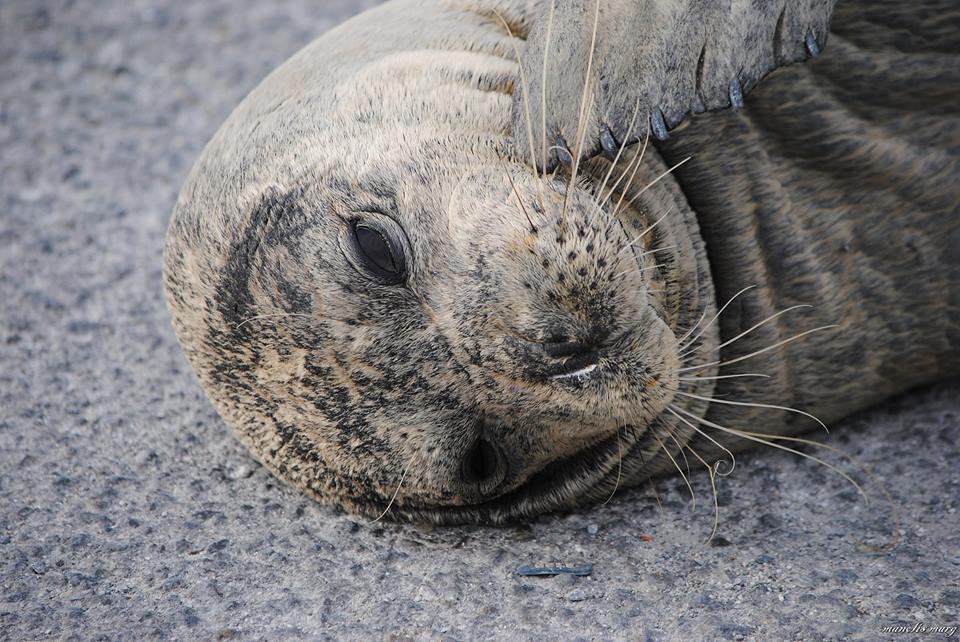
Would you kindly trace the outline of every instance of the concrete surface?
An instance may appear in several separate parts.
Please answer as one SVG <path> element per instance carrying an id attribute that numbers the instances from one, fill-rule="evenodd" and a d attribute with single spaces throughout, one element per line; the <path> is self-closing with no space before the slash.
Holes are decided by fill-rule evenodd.
<path id="1" fill-rule="evenodd" d="M 520 529 L 459 528 L 432 530 L 368 523 L 314 504 L 277 482 L 248 456 L 209 406 L 176 345 L 161 297 L 160 262 L 163 233 L 174 198 L 195 156 L 228 112 L 263 75 L 320 32 L 364 5 L 344 0 L 212 1 L 206 2 L 3 0 L 0 4 L 0 639 L 509 639 L 943 639 L 931 627 L 960 624 L 960 385 L 949 384 L 909 396 L 836 427 L 826 441 L 860 458 L 890 492 L 889 502 L 876 484 L 868 486 L 874 501 L 866 506 L 840 477 L 793 456 L 767 451 L 741 457 L 734 474 L 720 481 L 721 521 L 717 539 L 704 546 L 713 518 L 708 478 L 694 473 L 698 507 L 692 511 L 681 478 L 658 481 L 661 512 L 650 488 L 620 493 L 610 505 L 567 516 L 548 516 Z M 513 570 L 539 561 L 593 564 L 590 577 L 522 578 Z M 857 542 L 888 542 L 898 523 L 902 537 L 891 553 L 866 550 Z M 887 634 L 882 626 L 909 626 L 915 634 Z"/>

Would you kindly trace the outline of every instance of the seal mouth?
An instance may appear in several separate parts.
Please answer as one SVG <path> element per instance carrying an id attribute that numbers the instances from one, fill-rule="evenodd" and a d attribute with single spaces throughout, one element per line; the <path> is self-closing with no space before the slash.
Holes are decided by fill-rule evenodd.
<path id="1" fill-rule="evenodd" d="M 594 362 L 574 371 L 550 376 L 550 379 L 555 381 L 567 379 L 583 379 L 588 377 L 593 371 L 597 369 L 598 364 Z M 570 364 L 564 364 L 569 367 Z"/>
<path id="2" fill-rule="evenodd" d="M 551 380 L 559 380 L 571 378 L 582 378 L 588 375 L 592 372 L 597 369 L 601 354 L 599 350 L 587 348 L 583 352 L 577 353 L 565 359 L 560 363 L 547 369 L 547 378 Z"/>

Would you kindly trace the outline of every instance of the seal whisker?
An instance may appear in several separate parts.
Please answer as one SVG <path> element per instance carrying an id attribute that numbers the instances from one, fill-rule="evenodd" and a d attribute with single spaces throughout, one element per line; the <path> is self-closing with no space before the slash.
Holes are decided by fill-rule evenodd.
<path id="1" fill-rule="evenodd" d="M 634 271 L 632 268 L 617 273 L 613 276 L 613 280 L 618 279 Z M 666 264 L 658 264 L 656 265 L 647 267 L 636 271 L 638 274 L 642 274 L 646 270 L 655 268 L 664 267 Z M 661 291 L 663 290 L 647 290 L 648 292 Z"/>
<path id="2" fill-rule="evenodd" d="M 672 441 L 677 445 L 678 449 L 684 460 L 687 474 L 689 475 L 691 474 L 689 462 L 685 453 L 683 447 L 672 432 L 669 435 Z"/>
<path id="3" fill-rule="evenodd" d="M 798 304 L 779 311 L 771 315 L 744 331 L 732 338 L 719 345 L 715 350 L 719 350 L 741 339 L 771 321 L 791 311 L 802 308 L 811 308 L 814 306 L 807 304 Z M 681 360 L 693 351 L 692 347 L 679 355 Z"/>
<path id="4" fill-rule="evenodd" d="M 662 517 L 663 510 L 658 491 L 652 477 L 648 476 L 647 479 L 653 493 L 656 502 L 658 506 L 658 510 Z M 642 466 L 646 466 L 646 462 L 641 449 L 637 453 Z M 634 428 L 634 426 L 630 424 L 629 428 Z"/>
<path id="5" fill-rule="evenodd" d="M 800 414 L 813 420 L 821 426 L 825 431 L 829 433 L 829 429 L 820 419 L 813 415 L 804 411 L 790 407 L 771 404 L 725 400 L 712 397 L 707 397 L 691 393 L 676 391 L 676 394 L 683 396 L 713 403 L 749 407 L 772 409 Z"/>
<path id="6" fill-rule="evenodd" d="M 827 450 L 843 458 L 860 470 L 866 478 L 879 488 L 895 513 L 894 521 L 899 523 L 899 519 L 896 515 L 896 505 L 885 485 L 879 481 L 866 464 L 839 448 L 813 440 L 799 437 L 761 433 L 754 431 L 742 431 L 742 432 L 758 437 L 799 443 Z M 882 546 L 862 545 L 871 550 L 876 551 L 889 550 L 896 546 L 899 539 L 899 527 L 894 527 L 893 532 L 893 540 L 888 544 Z M 869 499 L 864 495 L 866 501 L 869 505 Z"/>
<path id="7" fill-rule="evenodd" d="M 550 8 L 548 17 L 543 59 L 541 86 L 541 117 L 542 135 L 541 144 L 543 152 L 542 164 L 543 170 L 543 181 L 547 180 L 547 157 L 548 153 L 547 146 L 546 121 L 546 97 L 547 75 L 547 67 L 556 0 L 551 0 Z M 541 202 L 542 207 L 545 204 Z"/>
<path id="8" fill-rule="evenodd" d="M 726 453 L 729 457 L 730 461 L 730 468 L 724 473 L 717 473 L 722 476 L 726 476 L 733 472 L 736 466 L 736 461 L 735 457 L 731 451 L 711 436 L 697 427 L 685 418 L 676 413 L 679 412 L 688 415 L 696 420 L 696 415 L 688 412 L 681 408 L 668 404 L 666 409 L 678 419 L 699 434 L 711 442 Z"/>
<path id="9" fill-rule="evenodd" d="M 636 256 L 641 257 L 660 252 L 665 251 L 675 250 L 678 246 L 674 245 L 658 248 L 654 248 L 640 253 Z"/>
<path id="10" fill-rule="evenodd" d="M 648 481 L 651 487 L 653 494 L 658 507 L 658 510 L 662 517 L 663 510 L 661 501 L 654 481 L 652 477 L 648 477 Z"/>
<path id="11" fill-rule="evenodd" d="M 820 464 L 840 475 L 856 488 L 867 504 L 869 499 L 862 487 L 848 474 L 831 464 L 815 456 L 769 440 L 775 436 L 767 435 L 761 438 L 761 433 L 754 433 L 723 426 L 698 416 L 697 421 L 703 425 L 716 429 L 729 434 L 795 454 Z"/>
<path id="12" fill-rule="evenodd" d="M 696 510 L 696 499 L 695 494 L 687 476 L 684 473 L 673 456 L 660 439 L 654 430 L 651 430 L 650 434 L 656 441 L 660 447 L 674 465 L 676 469 L 683 479 L 691 496 L 692 504 L 692 510 Z"/>
<path id="13" fill-rule="evenodd" d="M 699 377 L 678 377 L 678 381 L 702 381 L 726 379 L 737 378 L 770 378 L 771 375 L 759 373 L 745 373 L 741 374 L 735 374 L 711 376 Z"/>
<path id="14" fill-rule="evenodd" d="M 569 194 L 576 184 L 576 178 L 578 173 L 583 146 L 586 137 L 587 125 L 592 108 L 592 104 L 587 99 L 592 86 L 591 77 L 597 38 L 601 0 L 596 0 L 590 49 L 578 117 L 577 135 L 578 141 L 570 179 L 564 200 L 562 217 L 564 221 L 569 198 Z"/>
<path id="15" fill-rule="evenodd" d="M 669 264 L 663 263 L 659 263 L 661 264 L 656 264 L 642 268 L 637 272 L 642 273 L 648 270 L 660 268 L 665 267 Z"/>
<path id="16" fill-rule="evenodd" d="M 706 317 L 707 312 L 707 308 L 705 307 L 696 323 L 688 329 L 686 333 L 677 341 L 677 346 L 683 346 L 685 341 L 690 335 L 693 332 L 697 329 Z"/>
<path id="17" fill-rule="evenodd" d="M 534 224 L 525 206 L 514 181 L 511 175 L 508 172 L 507 177 L 511 185 L 513 192 L 517 199 L 517 201 L 530 226 L 531 233 L 536 234 L 538 230 Z"/>
<path id="18" fill-rule="evenodd" d="M 242 321 L 235 326 L 235 329 L 239 329 L 243 326 L 250 322 L 267 318 L 284 317 L 301 317 L 309 319 L 314 319 L 313 315 L 298 313 L 275 313 L 271 314 L 265 314 L 253 316 Z"/>
<path id="19" fill-rule="evenodd" d="M 664 213 L 663 215 L 645 229 L 631 241 L 618 251 L 617 255 L 621 254 L 632 246 L 655 227 L 668 216 L 673 209 L 674 205 L 670 205 Z"/>
<path id="20" fill-rule="evenodd" d="M 618 212 L 625 198 L 642 163 L 645 156 L 645 151 L 649 141 L 649 129 L 647 129 L 642 147 L 635 156 L 635 162 L 626 185 L 620 191 L 620 195 L 617 203 L 613 210 L 614 214 Z M 621 177 L 610 191 L 608 198 L 612 193 L 622 179 L 623 175 Z M 630 168 L 629 165 L 624 171 L 624 176 Z"/>
<path id="21" fill-rule="evenodd" d="M 536 154 L 532 126 L 532 119 L 529 108 L 528 93 L 529 87 L 526 81 L 526 77 L 521 55 L 518 47 L 516 43 L 516 39 L 509 25 L 500 13 L 495 10 L 493 12 L 508 34 L 511 40 L 511 44 L 515 52 L 522 88 L 521 87 L 524 108 L 527 122 L 527 136 L 530 147 L 530 160 L 532 167 L 533 176 L 536 180 L 539 176 L 536 164 Z"/>
<path id="22" fill-rule="evenodd" d="M 666 267 L 667 264 L 661 263 L 639 269 L 636 274 L 641 274 L 648 270 L 659 268 Z M 630 269 L 622 271 L 616 274 L 611 278 L 618 279 L 633 271 Z M 652 292 L 655 290 L 648 290 L 648 292 Z"/>
<path id="23" fill-rule="evenodd" d="M 618 424 L 617 429 L 618 463 L 618 467 L 617 476 L 614 487 L 610 494 L 600 506 L 604 506 L 611 501 L 619 486 L 622 473 L 622 443 L 620 435 L 621 428 Z"/>
<path id="24" fill-rule="evenodd" d="M 707 367 L 716 366 L 720 367 L 730 365 L 753 357 L 785 345 L 816 332 L 839 327 L 839 324 L 831 324 L 811 329 L 797 334 L 766 347 L 742 356 L 726 361 L 715 361 L 693 366 L 687 366 L 676 370 L 680 372 L 703 369 Z"/>
<path id="25" fill-rule="evenodd" d="M 566 225 L 566 214 L 569 204 L 569 197 L 572 190 L 578 187 L 577 182 L 579 167 L 579 160 L 574 160 L 572 164 L 570 177 L 564 197 L 564 201 L 561 213 L 561 225 Z M 582 142 L 585 137 L 578 134 L 579 140 L 575 152 L 578 157 L 581 152 Z M 594 105 L 588 104 L 587 111 L 586 120 L 589 120 Z"/>
<path id="26" fill-rule="evenodd" d="M 628 201 L 626 206 L 629 207 L 645 192 L 656 184 L 662 179 L 684 164 L 692 158 L 692 155 L 682 160 L 659 175 L 643 188 Z M 615 215 L 618 210 L 615 210 L 614 213 Z"/>
<path id="27" fill-rule="evenodd" d="M 639 97 L 635 104 L 635 108 L 629 126 L 616 154 L 612 160 L 608 169 L 596 193 L 596 207 L 599 207 L 604 200 L 602 194 L 615 168 L 627 146 L 626 142 L 629 138 L 632 132 L 639 109 Z M 624 173 L 628 170 L 630 165 L 621 173 L 621 180 Z M 608 199 L 612 190 L 608 194 Z"/>
<path id="28" fill-rule="evenodd" d="M 787 441 L 808 445 L 827 450 L 844 458 L 854 465 L 861 469 L 864 474 L 870 475 L 866 467 L 855 458 L 837 447 L 826 444 L 809 439 L 798 437 L 765 433 L 754 431 L 740 430 L 745 434 L 763 438 Z"/>
<path id="29" fill-rule="evenodd" d="M 712 541 L 718 529 L 719 523 L 719 504 L 716 483 L 717 470 L 721 462 L 717 462 L 712 465 L 708 464 L 698 452 L 691 446 L 687 444 L 686 448 L 701 462 L 708 471 L 710 480 L 714 505 L 714 521 L 711 533 L 705 542 L 707 544 Z"/>
<path id="30" fill-rule="evenodd" d="M 405 478 L 413 462 L 409 461 L 401 476 L 396 489 L 388 504 L 382 513 L 375 519 L 371 523 L 379 522 L 389 511 L 397 498 Z"/>
<path id="31" fill-rule="evenodd" d="M 720 349 L 729 345 L 744 337 L 758 328 L 780 316 L 794 310 L 804 308 L 813 308 L 814 306 L 807 304 L 799 304 L 784 309 L 767 317 L 767 318 L 757 323 L 749 329 L 726 341 L 718 346 L 717 349 Z"/>
<path id="32" fill-rule="evenodd" d="M 757 286 L 755 284 L 746 287 L 734 294 L 720 309 L 703 328 L 686 342 L 687 334 L 678 341 L 678 353 L 684 351 L 698 339 L 719 317 L 733 301 L 745 292 Z M 696 325 L 691 330 L 695 329 Z"/>
<path id="33" fill-rule="evenodd" d="M 635 104 L 635 108 L 629 125 L 623 140 L 619 147 L 617 152 L 611 163 L 597 192 L 598 199 L 598 206 L 602 199 L 602 193 L 627 146 L 626 142 L 631 134 L 634 126 L 639 109 L 639 98 Z M 630 166 L 628 162 L 628 165 L 621 174 L 617 182 L 618 183 Z"/>

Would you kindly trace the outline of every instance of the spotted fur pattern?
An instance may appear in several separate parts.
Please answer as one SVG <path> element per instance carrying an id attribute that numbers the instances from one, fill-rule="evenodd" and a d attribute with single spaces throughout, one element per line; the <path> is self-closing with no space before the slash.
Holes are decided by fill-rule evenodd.
<path id="1" fill-rule="evenodd" d="M 500 522 L 604 499 L 615 489 L 665 471 L 683 444 L 713 447 L 666 408 L 726 422 L 741 416 L 784 434 L 810 427 L 778 413 L 727 412 L 710 397 L 758 400 L 757 389 L 715 375 L 738 372 L 741 366 L 718 368 L 717 361 L 766 346 L 814 324 L 814 315 L 784 316 L 722 349 L 720 344 L 793 301 L 819 304 L 815 316 L 841 322 L 841 329 L 765 353 L 747 367 L 766 368 L 773 377 L 761 400 L 796 403 L 833 419 L 891 393 L 957 371 L 957 186 L 957 110 L 948 93 L 932 94 L 938 75 L 916 85 L 927 92 L 900 112 L 872 111 L 870 94 L 816 92 L 832 65 L 870 53 L 831 39 L 839 58 L 816 67 L 791 68 L 750 96 L 747 111 L 698 120 L 634 164 L 641 146 L 625 150 L 614 166 L 602 159 L 585 163 L 578 181 L 534 171 L 522 144 L 511 145 L 511 100 L 521 83 L 515 54 L 544 11 L 544 4 L 518 0 L 392 1 L 324 35 L 273 73 L 240 105 L 204 150 L 180 195 L 168 233 L 164 271 L 168 301 L 179 340 L 216 409 L 267 466 L 320 500 L 373 516 L 441 522 Z M 385 286 L 362 276 L 344 256 L 343 235 L 356 217 L 387 217 L 403 229 L 410 273 L 404 286 Z M 591 337 L 598 351 L 596 375 L 562 377 L 542 345 L 556 337 Z M 710 325 L 720 303 L 749 281 L 758 285 Z M 688 150 L 699 155 L 677 175 L 653 181 Z M 869 184 L 853 169 L 861 159 L 873 161 Z M 947 74 L 927 57 L 921 70 Z M 700 380 L 680 381 L 689 363 Z M 851 12 L 852 32 L 869 31 Z M 855 199 L 843 186 L 859 178 Z M 820 127 L 815 145 L 803 136 Z"/>

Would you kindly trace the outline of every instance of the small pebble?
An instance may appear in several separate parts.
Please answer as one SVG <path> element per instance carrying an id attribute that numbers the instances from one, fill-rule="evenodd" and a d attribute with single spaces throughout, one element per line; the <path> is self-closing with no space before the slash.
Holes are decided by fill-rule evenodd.
<path id="1" fill-rule="evenodd" d="M 240 464 L 238 465 L 229 467 L 225 469 L 224 474 L 225 478 L 229 480 L 236 480 L 250 477 L 253 473 L 253 469 L 245 464 Z"/>
<path id="2" fill-rule="evenodd" d="M 588 599 L 593 596 L 583 589 L 573 589 L 567 596 L 568 601 L 576 602 L 583 601 Z"/>
<path id="3" fill-rule="evenodd" d="M 596 524 L 589 524 L 586 528 L 588 534 L 593 536 L 597 534 L 599 530 L 599 526 Z"/>

